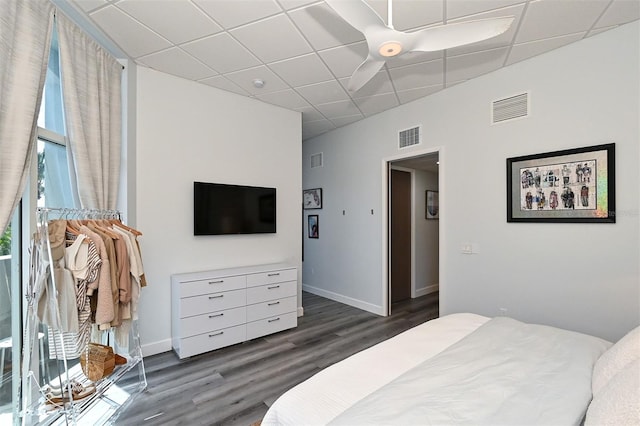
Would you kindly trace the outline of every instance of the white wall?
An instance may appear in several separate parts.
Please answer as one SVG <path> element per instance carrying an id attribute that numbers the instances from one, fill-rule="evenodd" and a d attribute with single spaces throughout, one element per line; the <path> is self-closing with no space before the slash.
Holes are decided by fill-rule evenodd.
<path id="1" fill-rule="evenodd" d="M 145 271 L 149 286 L 143 289 L 140 313 L 141 339 L 145 355 L 170 350 L 170 275 L 176 273 L 285 261 L 301 267 L 301 121 L 298 113 L 141 67 L 137 73 L 137 226 L 144 234 L 141 241 Z M 229 236 L 193 236 L 193 181 L 199 181 L 273 187 L 277 189 L 277 234 Z"/>
<path id="2" fill-rule="evenodd" d="M 414 215 L 415 219 L 414 228 L 414 240 L 415 256 L 414 260 L 416 296 L 420 296 L 431 293 L 438 290 L 439 270 L 439 220 L 427 220 L 425 216 L 426 190 L 434 191 L 438 191 L 438 177 L 436 173 L 419 170 L 416 170 L 414 174 L 415 183 L 414 186 Z"/>
<path id="3" fill-rule="evenodd" d="M 305 246 L 304 285 L 336 296 L 340 299 L 357 301 L 354 305 L 383 311 L 383 244 L 385 228 L 380 210 L 384 192 L 383 159 L 398 158 L 397 131 L 420 123 L 427 130 L 424 143 L 415 150 L 440 150 L 440 314 L 467 311 L 493 316 L 504 306 L 514 318 L 564 327 L 615 340 L 640 322 L 638 157 L 639 145 L 639 23 L 634 22 L 470 81 L 325 134 L 303 143 L 303 187 L 322 187 L 326 202 L 322 214 L 322 238 Z M 505 158 L 598 144 L 616 142 L 617 224 L 531 224 L 506 222 Z M 531 117 L 497 125 L 489 125 L 491 101 L 529 90 L 531 95 Z M 324 151 L 324 168 L 308 170 L 309 155 Z M 459 251 L 461 242 L 477 243 L 480 253 L 466 256 Z"/>

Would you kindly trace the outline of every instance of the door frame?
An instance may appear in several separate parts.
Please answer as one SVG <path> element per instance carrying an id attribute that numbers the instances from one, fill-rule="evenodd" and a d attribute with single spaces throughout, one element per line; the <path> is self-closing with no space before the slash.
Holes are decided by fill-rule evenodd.
<path id="1" fill-rule="evenodd" d="M 389 316 L 391 311 L 390 306 L 390 272 L 389 263 L 390 259 L 389 216 L 390 205 L 389 200 L 390 171 L 392 162 L 437 153 L 439 161 L 438 182 L 440 217 L 438 221 L 439 235 L 438 247 L 439 255 L 438 270 L 439 278 L 439 307 L 442 307 L 443 294 L 446 295 L 446 274 L 443 266 L 446 262 L 445 245 L 446 203 L 445 182 L 444 177 L 445 173 L 445 149 L 441 146 L 437 146 L 398 154 L 383 158 L 381 162 L 382 175 L 381 195 L 382 205 L 381 209 L 382 215 L 382 231 L 381 258 L 382 274 L 381 291 L 383 316 Z M 412 234 L 412 298 L 415 294 L 415 240 Z M 415 229 L 415 208 L 412 212 L 412 230 Z M 414 176 L 412 172 L 412 188 L 414 188 Z M 416 201 L 412 198 L 412 203 Z"/>

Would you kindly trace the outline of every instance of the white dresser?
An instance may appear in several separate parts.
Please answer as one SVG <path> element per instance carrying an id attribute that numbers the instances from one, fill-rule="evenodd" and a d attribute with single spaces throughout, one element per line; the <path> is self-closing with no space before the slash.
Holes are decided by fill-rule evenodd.
<path id="1" fill-rule="evenodd" d="M 297 268 L 284 264 L 263 265 L 178 274 L 172 275 L 172 345 L 179 358 L 184 358 L 291 328 L 297 327 Z"/>

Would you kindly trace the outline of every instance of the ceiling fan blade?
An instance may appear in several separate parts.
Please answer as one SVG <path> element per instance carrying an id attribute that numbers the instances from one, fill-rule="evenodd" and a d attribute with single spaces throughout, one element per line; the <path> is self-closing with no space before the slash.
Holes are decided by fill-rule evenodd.
<path id="1" fill-rule="evenodd" d="M 343 0 L 325 0 L 328 5 L 338 13 L 346 22 L 359 31 L 366 34 L 367 30 L 374 28 L 387 28 L 386 24 L 378 14 L 367 4 L 363 1 Z"/>
<path id="2" fill-rule="evenodd" d="M 423 29 L 414 33 L 410 33 L 413 37 L 412 44 L 409 50 L 414 51 L 437 51 L 482 41 L 499 35 L 508 30 L 514 20 L 514 16 L 508 17 L 493 18 L 449 24 L 436 27 Z"/>
<path id="3" fill-rule="evenodd" d="M 355 70 L 350 79 L 348 85 L 348 90 L 351 92 L 355 92 L 365 85 L 385 64 L 385 60 L 378 60 L 369 55 L 365 61 Z"/>

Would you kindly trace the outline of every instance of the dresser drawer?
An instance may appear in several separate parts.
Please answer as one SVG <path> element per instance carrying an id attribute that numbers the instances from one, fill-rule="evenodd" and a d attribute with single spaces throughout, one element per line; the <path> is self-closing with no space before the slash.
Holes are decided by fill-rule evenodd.
<path id="1" fill-rule="evenodd" d="M 219 293 L 214 293 L 180 299 L 180 318 L 184 318 L 207 313 L 225 310 L 246 305 L 246 289 L 238 290 Z"/>
<path id="2" fill-rule="evenodd" d="M 179 292 L 181 297 L 189 297 L 212 293 L 241 289 L 246 287 L 246 276 L 232 276 L 228 277 L 213 278 L 202 280 L 181 283 Z"/>
<path id="3" fill-rule="evenodd" d="M 297 317 L 295 312 L 285 314 L 263 319 L 257 321 L 249 322 L 246 325 L 247 340 L 249 340 L 266 335 L 284 330 L 298 326 L 297 325 Z"/>
<path id="4" fill-rule="evenodd" d="M 277 283 L 256 287 L 251 287 L 247 288 L 247 304 L 253 304 L 271 300 L 279 299 L 296 295 L 297 281 L 288 281 L 290 282 Z"/>
<path id="5" fill-rule="evenodd" d="M 184 318 L 180 320 L 180 335 L 183 337 L 188 337 L 208 332 L 214 330 L 218 330 L 246 323 L 246 308 L 242 306 L 237 308 Z"/>
<path id="6" fill-rule="evenodd" d="M 297 281 L 297 269 L 286 269 L 284 270 L 276 270 L 268 272 L 247 275 L 247 287 L 261 286 L 262 285 L 273 283 L 291 281 Z"/>
<path id="7" fill-rule="evenodd" d="M 295 296 L 274 300 L 259 303 L 247 306 L 246 313 L 247 322 L 250 322 L 291 312 L 297 312 L 297 297 Z"/>
<path id="8" fill-rule="evenodd" d="M 246 339 L 246 324 L 237 326 L 180 339 L 180 346 L 178 354 L 180 358 L 189 357 L 201 353 L 242 342 Z"/>

